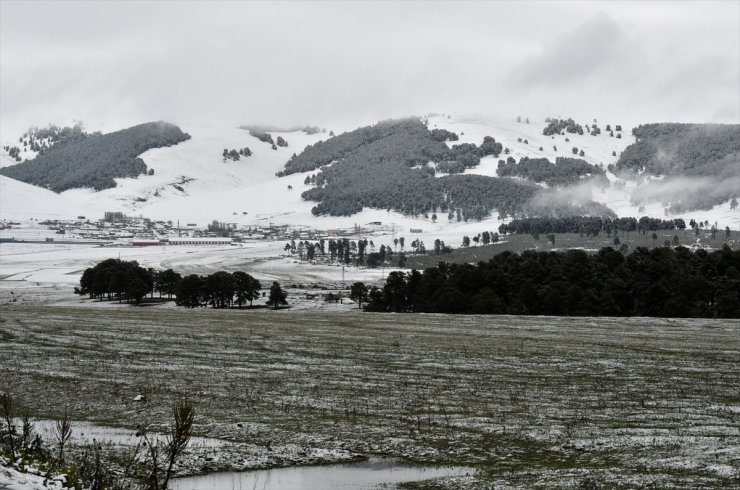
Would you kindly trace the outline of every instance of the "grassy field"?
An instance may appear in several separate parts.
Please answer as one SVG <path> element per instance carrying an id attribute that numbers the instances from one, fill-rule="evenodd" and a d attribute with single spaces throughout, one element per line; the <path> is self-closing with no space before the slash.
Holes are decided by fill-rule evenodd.
<path id="1" fill-rule="evenodd" d="M 196 403 L 195 435 L 231 441 L 193 464 L 193 471 L 271 466 L 331 460 L 300 455 L 386 454 L 430 464 L 459 464 L 478 468 L 476 475 L 447 480 L 440 486 L 553 488 L 644 487 L 671 488 L 738 487 L 740 473 L 740 321 L 413 315 L 349 313 L 196 311 L 138 308 L 100 311 L 88 308 L 4 308 L 0 309 L 0 390 L 11 390 L 33 417 L 48 419 L 68 413 L 75 419 L 130 429 L 145 421 L 156 426 L 167 423 L 172 400 L 186 396 Z M 147 395 L 147 404 L 132 402 L 137 394 Z"/>
<path id="2" fill-rule="evenodd" d="M 551 245 L 546 236 L 542 234 L 537 241 L 530 234 L 514 234 L 502 236 L 499 243 L 491 245 L 472 246 L 464 248 L 458 243 L 450 243 L 454 250 L 448 255 L 414 255 L 408 252 L 406 267 L 420 269 L 436 266 L 440 261 L 459 263 L 473 263 L 490 260 L 494 255 L 507 251 L 519 253 L 526 250 L 534 250 L 545 251 L 578 248 L 589 250 L 597 250 L 604 247 L 619 248 L 613 244 L 614 237 L 609 237 L 603 233 L 596 237 L 581 236 L 577 233 L 562 233 L 556 235 L 555 245 Z M 703 232 L 698 236 L 691 230 L 686 231 L 670 230 L 656 230 L 657 239 L 653 241 L 650 230 L 644 235 L 637 232 L 619 233 L 620 244 L 628 244 L 630 252 L 637 247 L 651 248 L 663 246 L 666 240 L 672 242 L 674 235 L 678 236 L 680 244 L 687 247 L 698 244 L 706 248 L 718 249 L 726 244 L 736 251 L 740 245 L 740 231 L 732 231 L 729 239 L 725 237 L 725 231 L 721 229 L 713 240 L 711 234 Z M 434 244 L 427 244 L 427 249 L 431 248 Z"/>

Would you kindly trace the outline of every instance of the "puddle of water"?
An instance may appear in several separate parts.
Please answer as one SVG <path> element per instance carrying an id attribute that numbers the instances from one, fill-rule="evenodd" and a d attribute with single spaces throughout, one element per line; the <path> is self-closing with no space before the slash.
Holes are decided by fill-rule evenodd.
<path id="1" fill-rule="evenodd" d="M 171 481 L 170 489 L 175 490 L 200 490 L 213 489 L 236 490 L 313 490 L 319 489 L 334 490 L 390 488 L 402 482 L 418 481 L 435 478 L 464 475 L 474 471 L 470 468 L 452 467 L 429 467 L 400 463 L 391 459 L 379 458 L 371 458 L 363 462 L 346 464 L 278 468 L 252 471 L 215 473 L 201 476 L 180 478 Z"/>

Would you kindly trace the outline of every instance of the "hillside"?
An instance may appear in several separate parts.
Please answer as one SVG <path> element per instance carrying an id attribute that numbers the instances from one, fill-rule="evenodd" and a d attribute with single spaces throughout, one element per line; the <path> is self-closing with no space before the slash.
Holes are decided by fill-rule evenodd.
<path id="1" fill-rule="evenodd" d="M 610 170 L 631 179 L 640 172 L 657 177 L 665 177 L 662 181 L 648 185 L 635 197 L 639 200 L 660 199 L 671 213 L 710 209 L 714 206 L 740 196 L 740 125 L 662 123 L 641 125 L 632 130 L 637 142 L 627 148 Z"/>
<path id="2" fill-rule="evenodd" d="M 304 199 L 319 202 L 311 211 L 317 215 L 351 215 L 367 207 L 386 209 L 413 216 L 447 215 L 448 220 L 482 220 L 495 210 L 502 216 L 522 214 L 541 214 L 544 208 L 533 205 L 535 196 L 543 192 L 539 186 L 520 180 L 481 175 L 464 175 L 465 171 L 477 167 L 483 159 L 511 152 L 490 135 L 485 135 L 479 143 L 460 142 L 457 134 L 442 128 L 429 130 L 428 120 L 407 119 L 383 122 L 346 133 L 309 147 L 288 161 L 282 175 L 320 169 L 305 182 L 316 186 L 302 194 Z M 550 168 L 546 177 L 539 178 L 542 172 L 530 179 L 535 182 L 549 179 L 553 182 L 574 183 L 582 175 L 604 172 L 584 161 L 559 158 L 556 166 L 541 158 L 542 165 Z M 565 205 L 548 208 L 547 213 L 589 213 L 588 208 L 569 206 Z M 516 167 L 524 167 L 534 161 L 525 157 Z M 501 167 L 499 163 L 499 174 L 510 167 Z M 522 175 L 514 170 L 505 175 Z"/>
<path id="3" fill-rule="evenodd" d="M 150 149 L 138 156 L 155 175 L 117 178 L 115 187 L 98 191 L 88 188 L 69 189 L 59 194 L 0 175 L 0 219 L 46 218 L 50 216 L 74 218 L 81 214 L 94 218 L 102 216 L 102 211 L 116 211 L 163 220 L 179 220 L 204 226 L 214 220 L 245 226 L 278 224 L 325 229 L 345 228 L 378 221 L 399 233 L 408 233 L 408 229 L 423 230 L 418 236 L 425 240 L 439 238 L 451 244 L 459 243 L 460 236 L 476 234 L 484 229 L 495 230 L 507 219 L 496 210 L 480 222 L 449 219 L 449 212 L 437 212 L 437 221 L 432 221 L 432 213 L 412 215 L 370 200 L 360 211 L 348 216 L 314 215 L 311 210 L 322 202 L 304 200 L 300 194 L 316 189 L 315 176 L 335 166 L 327 164 L 286 174 L 286 163 L 310 156 L 309 149 L 340 142 L 339 137 L 353 132 L 356 127 L 328 127 L 326 132 L 306 132 L 304 128 L 260 128 L 276 139 L 281 136 L 290 146 L 273 148 L 243 129 L 224 125 L 185 124 L 177 122 L 192 138 L 173 146 Z M 499 160 L 545 159 L 555 163 L 559 157 L 576 158 L 598 168 L 617 163 L 618 155 L 634 142 L 630 127 L 625 127 L 620 139 L 604 131 L 597 135 L 571 133 L 544 135 L 545 121 L 516 122 L 515 118 L 479 119 L 431 115 L 425 118 L 428 124 L 418 139 L 439 150 L 467 144 L 479 147 L 489 135 L 504 148 L 498 156 L 488 155 L 456 175 L 440 170 L 440 164 L 404 164 L 403 173 L 422 174 L 425 185 L 442 187 L 453 192 L 448 195 L 436 194 L 439 203 L 455 201 L 453 208 L 476 205 L 467 201 L 464 191 L 480 182 L 515 181 L 513 188 L 536 193 L 537 201 L 531 204 L 546 209 L 562 206 L 573 208 L 592 203 L 604 205 L 620 216 L 649 216 L 665 218 L 665 207 L 660 199 L 648 196 L 638 202 L 633 198 L 644 190 L 647 184 L 638 179 L 619 178 L 608 170 L 596 182 L 579 172 L 574 184 L 557 189 L 536 181 L 540 174 L 532 173 L 530 182 L 520 176 L 499 180 Z M 710 210 L 695 212 L 683 211 L 670 217 L 716 222 L 721 226 L 738 227 L 737 214 L 726 201 Z M 237 161 L 222 158 L 223 149 L 241 149 L 249 147 L 252 154 Z M 0 167 L 13 164 L 13 158 L 0 151 Z M 489 193 L 480 204 L 497 203 L 498 193 Z M 585 213 L 600 216 L 605 209 L 591 206 Z M 573 146 L 584 152 L 584 157 L 573 155 Z M 374 181 L 374 174 L 360 174 L 360 178 Z M 16 138 L 3 141 L 3 145 L 19 144 Z M 381 194 L 386 186 L 373 183 Z M 436 135 L 429 141 L 424 132 Z M 441 131 L 454 133 L 456 140 Z M 484 179 L 471 179 L 475 176 L 489 177 Z"/>
<path id="4" fill-rule="evenodd" d="M 39 155 L 34 159 L 0 169 L 0 174 L 24 182 L 49 189 L 58 193 L 72 188 L 90 188 L 98 191 L 116 186 L 115 178 L 134 177 L 148 172 L 147 166 L 139 156 L 147 150 L 173 145 L 191 138 L 188 134 L 182 132 L 177 126 L 162 122 L 153 122 L 139 125 L 104 135 L 99 133 L 87 134 L 77 132 L 76 138 L 53 138 L 50 146 L 37 146 Z"/>

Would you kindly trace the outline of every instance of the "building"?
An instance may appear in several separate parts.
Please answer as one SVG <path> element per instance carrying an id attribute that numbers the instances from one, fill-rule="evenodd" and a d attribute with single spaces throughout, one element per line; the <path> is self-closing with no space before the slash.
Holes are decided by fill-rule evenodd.
<path id="1" fill-rule="evenodd" d="M 230 245 L 232 242 L 232 238 L 208 237 L 184 237 L 180 238 L 170 238 L 166 243 L 170 245 Z"/>

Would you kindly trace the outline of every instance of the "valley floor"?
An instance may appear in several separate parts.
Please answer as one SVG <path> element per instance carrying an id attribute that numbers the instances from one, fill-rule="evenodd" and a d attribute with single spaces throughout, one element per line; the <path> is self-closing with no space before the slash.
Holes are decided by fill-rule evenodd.
<path id="1" fill-rule="evenodd" d="M 144 422 L 154 431 L 165 429 L 173 401 L 186 396 L 196 403 L 195 435 L 214 442 L 193 447 L 178 471 L 189 473 L 339 461 L 367 454 L 386 455 L 424 463 L 474 467 L 475 474 L 438 481 L 440 487 L 481 488 L 492 483 L 496 488 L 655 487 L 663 488 L 736 487 L 740 478 L 740 321 L 706 319 L 690 320 L 370 314 L 353 311 L 334 313 L 299 311 L 257 312 L 140 308 L 110 309 L 105 316 L 92 316 L 86 308 L 23 305 L 0 307 L 0 389 L 9 390 L 35 419 L 55 419 L 67 413 L 79 422 L 77 430 L 89 431 L 91 424 L 131 430 Z M 146 395 L 146 403 L 132 401 L 139 394 Z"/>

